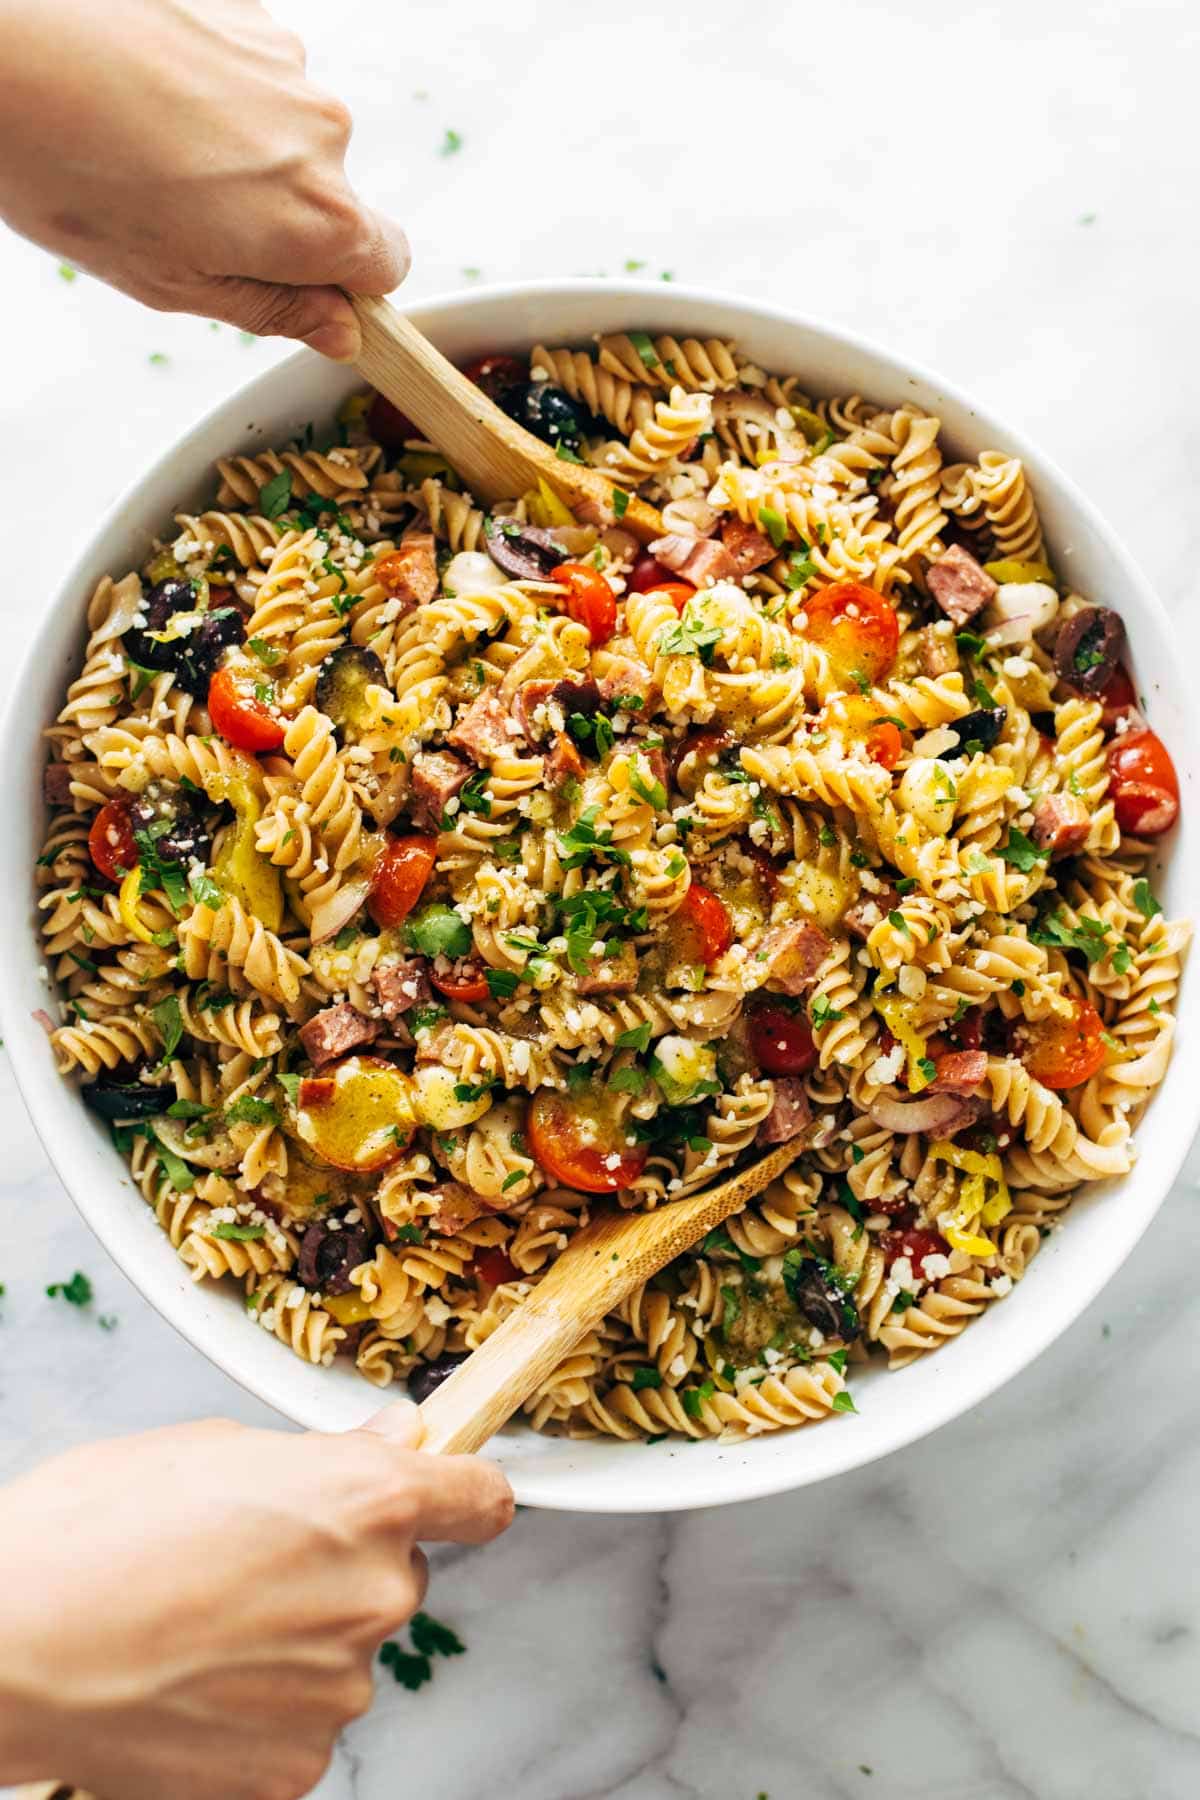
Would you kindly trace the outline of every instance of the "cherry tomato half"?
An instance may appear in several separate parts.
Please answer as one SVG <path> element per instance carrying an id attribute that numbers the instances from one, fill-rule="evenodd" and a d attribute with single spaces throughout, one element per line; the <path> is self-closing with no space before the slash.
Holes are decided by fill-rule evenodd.
<path id="1" fill-rule="evenodd" d="M 487 1286 L 493 1289 L 508 1282 L 519 1279 L 519 1272 L 501 1248 L 493 1247 L 480 1252 L 473 1261 L 470 1269 Z"/>
<path id="2" fill-rule="evenodd" d="M 367 427 L 372 437 L 387 450 L 396 452 L 404 449 L 407 440 L 419 439 L 421 435 L 414 423 L 381 393 L 377 393 L 370 404 L 367 414 Z"/>
<path id="3" fill-rule="evenodd" d="M 1157 734 L 1148 729 L 1127 733 L 1113 740 L 1108 753 L 1110 788 L 1117 822 L 1122 832 L 1143 837 L 1157 837 L 1167 831 L 1175 821 L 1179 808 L 1179 783 L 1170 754 Z"/>
<path id="4" fill-rule="evenodd" d="M 1015 1035 L 1015 1048 L 1029 1074 L 1047 1088 L 1058 1090 L 1078 1086 L 1098 1072 L 1105 1060 L 1104 1028 L 1100 1015 L 1089 1002 L 1075 998 L 1069 1018 L 1053 1015 L 1036 1022 L 1023 1024 Z"/>
<path id="5" fill-rule="evenodd" d="M 895 768 L 903 751 L 904 741 L 901 728 L 891 719 L 881 716 L 879 703 L 867 695 L 838 695 L 825 709 L 825 715 L 832 728 L 861 743 L 868 759 L 889 771 Z"/>
<path id="6" fill-rule="evenodd" d="M 285 724 L 254 691 L 254 682 L 248 677 L 239 677 L 229 666 L 216 670 L 210 682 L 208 694 L 208 709 L 214 728 L 224 740 L 235 748 L 254 753 L 275 750 L 284 742 Z"/>
<path id="7" fill-rule="evenodd" d="M 129 802 L 117 800 L 106 803 L 97 814 L 89 830 L 88 843 L 91 860 L 100 874 L 110 881 L 119 882 L 126 873 L 138 864 L 139 858 L 132 831 Z"/>
<path id="8" fill-rule="evenodd" d="M 707 968 L 729 949 L 733 939 L 732 921 L 726 905 L 712 890 L 700 883 L 693 882 L 675 915 L 680 930 L 688 935 L 688 945 L 680 945 L 677 954 L 678 961 L 691 963 L 702 962 Z"/>
<path id="9" fill-rule="evenodd" d="M 748 1029 L 751 1052 L 763 1071 L 770 1075 L 789 1076 L 803 1074 L 815 1065 L 818 1055 L 808 1021 L 801 1013 L 792 1011 L 781 1005 L 765 1002 L 754 1007 L 749 1015 Z"/>
<path id="10" fill-rule="evenodd" d="M 630 591 L 643 593 L 656 586 L 670 584 L 673 578 L 671 571 L 648 552 L 643 552 L 635 559 L 628 583 Z"/>
<path id="11" fill-rule="evenodd" d="M 657 583 L 642 591 L 648 596 L 658 596 L 670 602 L 677 613 L 681 615 L 687 603 L 698 591 L 693 585 L 680 581 L 667 581 Z"/>
<path id="12" fill-rule="evenodd" d="M 531 1153 L 551 1180 L 582 1192 L 609 1193 L 628 1185 L 641 1172 L 647 1157 L 646 1146 L 626 1143 L 628 1132 L 607 1093 L 566 1096 L 556 1090 L 540 1089 L 531 1097 L 526 1117 L 526 1137 Z"/>
<path id="13" fill-rule="evenodd" d="M 395 927 L 407 917 L 426 886 L 436 861 L 437 841 L 434 837 L 412 835 L 389 838 L 373 868 L 367 905 L 373 919 L 382 928 Z"/>
<path id="14" fill-rule="evenodd" d="M 587 627 L 592 645 L 602 644 L 612 636 L 616 625 L 616 600 L 610 585 L 599 571 L 584 563 L 566 562 L 555 567 L 551 573 L 551 580 L 567 587 L 566 610 L 572 619 Z"/>
<path id="15" fill-rule="evenodd" d="M 430 968 L 429 977 L 432 985 L 446 998 L 472 1004 L 486 999 L 490 992 L 484 972 L 480 965 L 468 959 L 461 959 L 447 973 L 439 974 Z"/>
<path id="16" fill-rule="evenodd" d="M 493 400 L 507 388 L 528 381 L 528 375 L 525 365 L 518 359 L 507 354 L 495 353 L 475 359 L 462 369 L 463 374 Z"/>
<path id="17" fill-rule="evenodd" d="M 889 1267 L 899 1258 L 906 1257 L 913 1265 L 915 1274 L 922 1274 L 921 1265 L 925 1257 L 938 1254 L 945 1255 L 949 1253 L 949 1244 L 938 1232 L 912 1227 L 889 1230 L 880 1234 L 879 1243 Z"/>
<path id="18" fill-rule="evenodd" d="M 872 587 L 850 580 L 831 584 L 806 598 L 798 621 L 805 636 L 826 651 L 836 668 L 847 676 L 876 684 L 889 673 L 898 652 L 899 632 L 895 611 Z"/>

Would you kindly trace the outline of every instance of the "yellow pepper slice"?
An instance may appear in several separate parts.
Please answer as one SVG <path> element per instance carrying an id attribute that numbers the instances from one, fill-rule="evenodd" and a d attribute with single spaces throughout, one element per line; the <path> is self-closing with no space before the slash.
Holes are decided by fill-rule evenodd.
<path id="1" fill-rule="evenodd" d="M 148 944 L 154 943 L 153 935 L 141 919 L 138 904 L 140 896 L 141 868 L 136 864 L 122 879 L 118 895 L 118 907 L 121 918 L 131 935 L 139 941 Z"/>
<path id="2" fill-rule="evenodd" d="M 355 1292 L 328 1297 L 323 1302 L 324 1309 L 329 1313 L 342 1325 L 350 1325 L 363 1322 L 373 1317 L 370 1304 L 363 1299 L 360 1293 Z"/>
<path id="3" fill-rule="evenodd" d="M 1057 587 L 1057 580 L 1051 568 L 1044 563 L 1011 559 L 1002 559 L 984 564 L 985 570 L 998 584 L 1013 584 L 1044 583 Z"/>
<path id="4" fill-rule="evenodd" d="M 795 423 L 810 444 L 817 443 L 824 437 L 830 435 L 829 428 L 819 415 L 806 407 L 793 404 L 789 408 Z"/>
<path id="5" fill-rule="evenodd" d="M 918 1093 L 932 1081 L 933 1077 L 927 1069 L 921 1066 L 926 1060 L 927 1043 L 925 1038 L 916 1030 L 911 1021 L 911 1008 L 908 1002 L 899 996 L 887 995 L 881 998 L 876 994 L 874 1001 L 875 1009 L 883 1019 L 891 1034 L 908 1054 L 907 1085 L 909 1093 Z"/>
<path id="6" fill-rule="evenodd" d="M 944 1235 L 953 1248 L 966 1254 L 977 1260 L 987 1260 L 995 1256 L 996 1248 L 988 1239 L 967 1232 L 956 1225 L 952 1224 L 944 1228 Z"/>
<path id="7" fill-rule="evenodd" d="M 258 850 L 255 842 L 254 827 L 262 812 L 259 772 L 248 758 L 238 758 L 239 765 L 231 776 L 214 775 L 204 784 L 210 800 L 228 802 L 234 809 L 237 821 L 213 867 L 214 878 L 223 891 L 235 895 L 252 915 L 271 931 L 278 931 L 284 917 L 283 893 L 279 872 Z"/>
<path id="8" fill-rule="evenodd" d="M 528 490 L 522 496 L 530 522 L 540 527 L 545 528 L 574 526 L 576 522 L 573 514 L 543 478 L 539 476 L 537 486 Z"/>

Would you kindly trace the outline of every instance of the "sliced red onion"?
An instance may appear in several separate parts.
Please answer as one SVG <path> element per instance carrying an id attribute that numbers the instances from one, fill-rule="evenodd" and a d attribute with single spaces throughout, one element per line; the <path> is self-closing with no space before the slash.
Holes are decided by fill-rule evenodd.
<path id="1" fill-rule="evenodd" d="M 921 1133 L 936 1135 L 949 1135 L 978 1116 L 984 1104 L 976 1098 L 947 1093 L 924 1096 L 909 1100 L 901 1099 L 894 1090 L 885 1090 L 869 1105 L 868 1112 L 873 1122 L 894 1133 L 902 1135 Z"/>
<path id="2" fill-rule="evenodd" d="M 310 929 L 310 939 L 313 944 L 321 943 L 334 936 L 357 915 L 367 898 L 371 885 L 368 877 L 347 882 L 327 901 L 318 906 L 313 912 Z"/>

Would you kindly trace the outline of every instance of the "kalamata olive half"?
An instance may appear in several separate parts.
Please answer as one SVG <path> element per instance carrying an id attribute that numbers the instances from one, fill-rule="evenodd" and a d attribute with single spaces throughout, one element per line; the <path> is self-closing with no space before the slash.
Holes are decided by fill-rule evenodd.
<path id="1" fill-rule="evenodd" d="M 124 1084 L 98 1082 L 82 1087 L 82 1096 L 86 1105 L 107 1121 L 118 1123 L 151 1117 L 164 1113 L 171 1097 L 171 1091 L 148 1086 L 138 1082 Z"/>
<path id="2" fill-rule="evenodd" d="M 168 578 L 151 589 L 144 603 L 146 626 L 129 630 L 122 641 L 128 657 L 140 666 L 174 674 L 181 687 L 198 699 L 206 700 L 209 682 L 227 647 L 244 642 L 246 626 L 236 606 L 217 607 L 190 631 L 163 642 L 150 634 L 165 631 L 176 614 L 194 614 L 198 600 L 192 584 L 186 580 Z"/>
<path id="3" fill-rule="evenodd" d="M 211 849 L 212 833 L 205 820 L 185 791 L 171 784 L 154 781 L 130 804 L 130 822 L 135 832 L 153 831 L 164 820 L 168 821 L 167 829 L 154 835 L 155 851 L 162 861 L 188 864 L 195 858 L 207 863 Z"/>
<path id="4" fill-rule="evenodd" d="M 990 709 L 980 709 L 948 724 L 946 728 L 957 737 L 957 744 L 939 752 L 938 760 L 949 760 L 965 753 L 971 754 L 974 749 L 990 750 L 998 740 L 1006 722 L 1007 708 L 998 706 Z"/>
<path id="5" fill-rule="evenodd" d="M 408 1376 L 407 1386 L 409 1398 L 416 1404 L 420 1404 L 466 1360 L 466 1352 L 447 1352 L 432 1362 L 419 1364 Z"/>
<path id="6" fill-rule="evenodd" d="M 1055 667 L 1061 678 L 1084 693 L 1099 693 L 1111 678 L 1123 653 L 1125 641 L 1125 629 L 1120 615 L 1108 607 L 1088 605 L 1071 616 L 1058 633 L 1054 650 Z"/>
<path id="7" fill-rule="evenodd" d="M 345 645 L 327 656 L 320 666 L 315 692 L 316 705 L 334 722 L 344 743 L 354 743 L 367 725 L 366 688 L 371 685 L 387 687 L 387 678 L 379 657 L 369 649 L 354 645 Z"/>
<path id="8" fill-rule="evenodd" d="M 133 627 L 124 634 L 123 643 L 127 655 L 142 667 L 172 672 L 176 665 L 177 644 L 160 642 L 149 634 L 165 630 L 172 616 L 180 612 L 190 612 L 195 608 L 196 598 L 191 582 L 184 578 L 168 578 L 152 587 L 145 597 L 142 608 L 146 622 L 144 627 Z"/>
<path id="9" fill-rule="evenodd" d="M 485 527 L 485 538 L 488 556 L 507 574 L 518 580 L 545 580 L 555 568 L 567 558 L 567 552 L 556 540 L 552 531 L 539 527 L 523 525 L 510 518 L 490 516 Z"/>
<path id="10" fill-rule="evenodd" d="M 366 1229 L 359 1227 L 331 1228 L 320 1220 L 308 1226 L 301 1244 L 296 1270 L 298 1281 L 308 1289 L 331 1295 L 343 1294 L 351 1291 L 350 1271 L 371 1258 L 371 1241 Z"/>
<path id="11" fill-rule="evenodd" d="M 826 1337 L 851 1341 L 860 1335 L 861 1323 L 856 1306 L 838 1285 L 832 1265 L 824 1264 L 814 1258 L 806 1258 L 792 1271 L 785 1265 L 784 1282 L 799 1312 Z"/>
<path id="12" fill-rule="evenodd" d="M 511 417 L 549 445 L 577 446 L 586 428 L 588 416 L 562 388 L 550 383 L 520 383 L 505 389 L 499 395 L 498 404 Z"/>

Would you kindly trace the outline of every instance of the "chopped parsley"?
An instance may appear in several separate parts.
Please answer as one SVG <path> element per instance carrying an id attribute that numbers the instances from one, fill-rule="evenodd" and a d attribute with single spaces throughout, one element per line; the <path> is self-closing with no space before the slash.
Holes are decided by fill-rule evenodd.
<path id="1" fill-rule="evenodd" d="M 992 692 L 981 679 L 976 678 L 972 685 L 973 696 L 980 706 L 987 710 L 997 710 L 998 704 Z"/>
<path id="2" fill-rule="evenodd" d="M 662 1387 L 662 1375 L 656 1367 L 640 1366 L 633 1370 L 630 1385 L 635 1393 L 647 1388 L 658 1389 Z"/>
<path id="3" fill-rule="evenodd" d="M 1154 895 L 1147 880 L 1141 877 L 1134 883 L 1132 891 L 1133 902 L 1147 921 L 1162 913 L 1161 905 Z"/>
<path id="4" fill-rule="evenodd" d="M 494 1082 L 490 1078 L 479 1084 L 463 1083 L 456 1084 L 453 1091 L 455 1100 L 461 1103 L 472 1103 L 483 1097 L 490 1092 Z"/>
<path id="5" fill-rule="evenodd" d="M 832 1410 L 836 1412 L 857 1413 L 857 1409 L 849 1390 L 843 1390 L 836 1395 L 832 1402 Z"/>
<path id="6" fill-rule="evenodd" d="M 629 1048 L 643 1053 L 649 1046 L 652 1026 L 649 1020 L 637 1026 L 619 1034 L 615 1040 L 615 1048 Z"/>
<path id="7" fill-rule="evenodd" d="M 82 1271 L 76 1271 L 69 1281 L 52 1283 L 45 1290 L 47 1297 L 61 1297 L 71 1305 L 82 1308 L 90 1304 L 93 1298 L 93 1287 L 88 1277 Z"/>
<path id="8" fill-rule="evenodd" d="M 226 1110 L 225 1119 L 227 1124 L 238 1123 L 248 1123 L 254 1125 L 279 1125 L 280 1116 L 276 1108 L 268 1102 L 251 1095 L 243 1095 Z"/>
<path id="9" fill-rule="evenodd" d="M 1077 927 L 1069 925 L 1059 909 L 1034 920 L 1029 929 L 1030 940 L 1037 944 L 1081 952 L 1090 965 L 1102 960 L 1109 951 L 1107 927 L 1103 920 L 1080 917 Z"/>
<path id="10" fill-rule="evenodd" d="M 178 997 L 172 993 L 154 1005 L 150 1010 L 152 1019 L 164 1044 L 158 1068 L 166 1067 L 173 1057 L 183 1035 L 183 1026 Z"/>
<path id="11" fill-rule="evenodd" d="M 291 501 L 293 481 L 291 469 L 284 468 L 271 478 L 262 488 L 259 495 L 259 505 L 262 515 L 271 521 L 280 517 Z"/>
<path id="12" fill-rule="evenodd" d="M 517 972 L 504 969 L 490 968 L 484 973 L 490 995 L 494 998 L 503 999 L 511 998 L 519 984 L 520 978 Z"/>
<path id="13" fill-rule="evenodd" d="M 842 1020 L 845 1015 L 843 1011 L 833 1007 L 826 995 L 820 994 L 814 999 L 810 1011 L 810 1019 L 814 1027 L 820 1028 Z"/>
<path id="14" fill-rule="evenodd" d="M 1007 842 L 999 848 L 999 853 L 1004 862 L 1024 873 L 1030 872 L 1037 863 L 1049 861 L 1050 848 L 1040 848 L 1016 826 L 1010 826 Z"/>
<path id="15" fill-rule="evenodd" d="M 685 1411 L 694 1421 L 702 1419 L 704 1401 L 710 1398 L 715 1391 L 715 1383 L 711 1380 L 707 1380 L 695 1388 L 684 1389 L 680 1396 Z"/>
<path id="16" fill-rule="evenodd" d="M 660 361 L 652 339 L 645 331 L 633 330 L 627 334 L 631 343 L 639 356 L 646 369 L 652 371 L 660 367 Z"/>
<path id="17" fill-rule="evenodd" d="M 446 157 L 455 154 L 462 149 L 464 140 L 459 132 L 447 127 L 439 152 L 441 156 Z"/>
<path id="18" fill-rule="evenodd" d="M 693 603 L 689 601 L 683 615 L 659 635 L 657 646 L 659 654 L 670 656 L 696 656 L 705 667 L 711 666 L 713 650 L 720 640 L 722 633 L 720 626 L 707 626 L 700 617 L 692 616 L 691 609 Z"/>
<path id="19" fill-rule="evenodd" d="M 243 1225 L 228 1221 L 220 1221 L 209 1230 L 207 1234 L 215 1239 L 238 1241 L 252 1241 L 260 1239 L 265 1235 L 265 1227 L 261 1225 Z"/>

